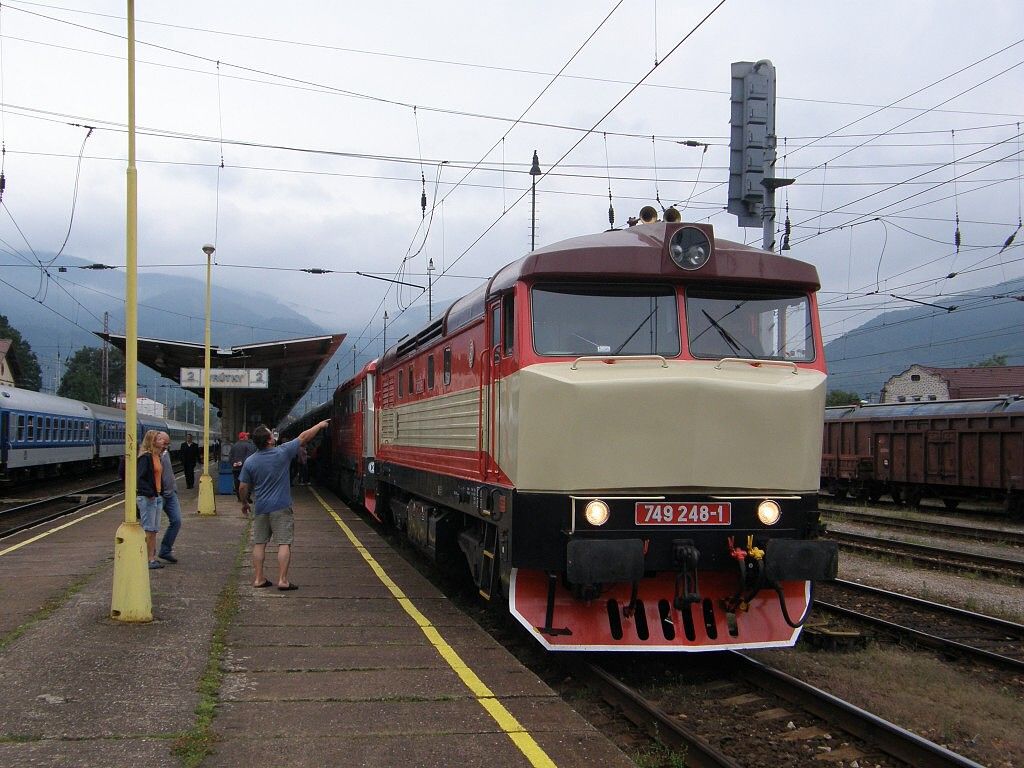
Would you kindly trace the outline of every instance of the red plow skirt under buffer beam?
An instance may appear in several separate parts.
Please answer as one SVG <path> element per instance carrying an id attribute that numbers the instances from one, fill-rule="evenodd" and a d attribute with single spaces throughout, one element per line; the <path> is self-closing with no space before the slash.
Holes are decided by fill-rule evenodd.
<path id="1" fill-rule="evenodd" d="M 636 612 L 629 612 L 632 587 L 629 583 L 615 584 L 604 589 L 598 598 L 588 601 L 576 600 L 559 579 L 555 586 L 549 619 L 549 579 L 543 571 L 513 569 L 510 588 L 510 611 L 548 650 L 699 651 L 731 650 L 793 646 L 801 631 L 788 625 L 783 615 L 777 593 L 772 589 L 763 589 L 751 600 L 747 610 L 729 615 L 720 602 L 735 595 L 737 578 L 734 572 L 709 572 L 700 574 L 698 586 L 701 601 L 684 605 L 682 611 L 673 607 L 677 579 L 672 572 L 641 580 L 637 594 L 638 606 Z M 803 616 L 810 599 L 810 581 L 788 581 L 781 584 L 789 617 L 797 622 Z"/>

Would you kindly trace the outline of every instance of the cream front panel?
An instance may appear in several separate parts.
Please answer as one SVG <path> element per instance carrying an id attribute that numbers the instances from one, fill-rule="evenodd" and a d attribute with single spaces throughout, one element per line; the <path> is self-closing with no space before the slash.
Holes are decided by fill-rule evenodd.
<path id="1" fill-rule="evenodd" d="M 602 362 L 558 363 L 531 366 L 502 382 L 499 463 L 520 491 L 612 491 L 626 489 L 684 489 L 814 491 L 818 488 L 826 376 L 819 372 L 782 365 L 751 366 L 745 363 L 669 362 L 667 369 L 659 361 L 639 360 L 606 364 Z"/>

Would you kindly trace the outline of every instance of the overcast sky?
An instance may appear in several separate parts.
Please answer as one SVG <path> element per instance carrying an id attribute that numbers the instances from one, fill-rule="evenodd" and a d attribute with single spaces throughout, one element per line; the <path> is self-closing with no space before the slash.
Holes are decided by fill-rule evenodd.
<path id="1" fill-rule="evenodd" d="M 781 225 L 789 205 L 794 257 L 816 264 L 822 279 L 826 339 L 851 329 L 881 309 L 913 306 L 886 294 L 933 302 L 940 295 L 1022 277 L 1022 232 L 1012 247 L 998 254 L 1021 214 L 1021 122 L 1024 117 L 1024 2 L 962 2 L 796 2 L 628 0 L 477 2 L 141 2 L 136 3 L 140 271 L 204 277 L 203 243 L 217 244 L 214 283 L 272 294 L 368 351 L 379 351 L 382 314 L 427 301 L 421 290 L 354 275 L 357 270 L 425 286 L 427 259 L 434 260 L 434 303 L 460 295 L 530 247 L 529 164 L 536 148 L 544 173 L 537 186 L 538 245 L 608 228 L 609 186 L 618 227 L 648 202 L 677 203 L 686 220 L 711 221 L 720 237 L 760 244 L 760 229 L 741 229 L 726 211 L 730 62 L 770 58 L 778 71 L 779 174 L 798 178 L 778 199 Z M 11 0 L 0 7 L 0 117 L 6 186 L 0 218 L 0 263 L 34 263 L 33 251 L 64 254 L 110 264 L 124 264 L 127 137 L 126 3 L 100 0 L 46 3 Z M 316 275 L 270 268 L 328 268 L 337 274 Z M 0 312 L 14 293 L 0 283 Z M 709 144 L 708 151 L 678 143 L 687 139 Z M 953 245 L 957 213 L 962 246 Z"/>

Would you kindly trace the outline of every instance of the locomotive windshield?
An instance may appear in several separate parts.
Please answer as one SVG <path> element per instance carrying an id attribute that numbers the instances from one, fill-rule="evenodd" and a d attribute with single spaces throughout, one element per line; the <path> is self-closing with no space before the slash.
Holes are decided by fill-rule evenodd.
<path id="1" fill-rule="evenodd" d="M 541 355 L 563 356 L 659 354 L 666 357 L 678 355 L 680 350 L 679 325 L 675 292 L 671 286 L 643 286 L 563 284 L 535 286 L 532 291 L 532 323 L 534 350 Z"/>
<path id="2" fill-rule="evenodd" d="M 814 350 L 812 327 L 808 298 L 804 293 L 793 291 L 771 291 L 725 287 L 689 287 L 686 292 L 686 314 L 689 351 L 696 358 L 712 358 L 733 357 L 804 362 L 813 360 Z"/>

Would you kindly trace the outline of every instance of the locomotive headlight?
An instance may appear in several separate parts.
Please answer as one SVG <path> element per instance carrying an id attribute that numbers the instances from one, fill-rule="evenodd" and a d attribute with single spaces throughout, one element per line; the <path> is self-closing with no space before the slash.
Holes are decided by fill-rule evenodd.
<path id="1" fill-rule="evenodd" d="M 772 500 L 764 500 L 758 505 L 757 514 L 759 520 L 765 525 L 773 525 L 780 519 L 781 511 L 779 504 Z"/>
<path id="2" fill-rule="evenodd" d="M 706 234 L 695 227 L 684 227 L 675 232 L 669 243 L 669 255 L 673 262 L 682 269 L 690 271 L 699 269 L 707 263 L 711 255 L 711 244 Z"/>
<path id="3" fill-rule="evenodd" d="M 585 517 L 588 523 L 594 526 L 600 526 L 604 524 L 609 520 L 610 512 L 608 505 L 604 502 L 600 500 L 592 500 L 586 505 L 585 512 Z"/>

